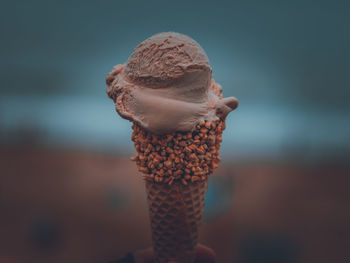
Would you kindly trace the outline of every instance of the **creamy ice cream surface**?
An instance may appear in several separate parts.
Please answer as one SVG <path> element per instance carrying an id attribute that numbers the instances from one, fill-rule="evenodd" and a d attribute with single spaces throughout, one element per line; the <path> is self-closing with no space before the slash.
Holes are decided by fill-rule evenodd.
<path id="1" fill-rule="evenodd" d="M 213 120 L 219 117 L 225 119 L 228 113 L 237 107 L 238 101 L 233 97 L 223 99 L 221 86 L 214 81 L 208 59 L 204 51 L 197 42 L 185 35 L 171 32 L 157 34 L 147 39 L 137 46 L 125 65 L 116 65 L 107 76 L 107 94 L 115 103 L 116 109 L 120 116 L 131 121 L 135 122 L 145 129 L 158 134 L 164 134 L 176 131 L 190 131 L 202 120 Z"/>

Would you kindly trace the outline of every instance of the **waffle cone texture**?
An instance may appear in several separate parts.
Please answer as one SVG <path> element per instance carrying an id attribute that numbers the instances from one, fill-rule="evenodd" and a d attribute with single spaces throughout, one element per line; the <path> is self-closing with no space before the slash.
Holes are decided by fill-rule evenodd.
<path id="1" fill-rule="evenodd" d="M 175 261 L 181 263 L 193 263 L 195 259 L 196 246 L 198 241 L 198 235 L 203 213 L 208 182 L 208 176 L 217 168 L 220 161 L 219 152 L 222 139 L 222 133 L 225 127 L 225 121 L 219 118 L 210 121 L 202 119 L 191 132 L 174 132 L 170 134 L 162 135 L 153 134 L 134 123 L 132 138 L 135 144 L 136 154 L 132 158 L 136 163 L 145 183 L 150 216 L 155 263 L 166 263 L 170 261 Z"/>
<path id="2" fill-rule="evenodd" d="M 172 185 L 155 183 L 150 181 L 145 182 L 151 224 L 152 236 L 152 242 L 155 256 L 154 263 L 166 263 L 170 261 L 174 261 L 182 263 L 193 263 L 195 258 L 196 248 L 201 221 L 205 203 L 205 197 L 207 189 L 207 180 L 203 180 L 185 185 L 180 182 L 176 182 Z"/>

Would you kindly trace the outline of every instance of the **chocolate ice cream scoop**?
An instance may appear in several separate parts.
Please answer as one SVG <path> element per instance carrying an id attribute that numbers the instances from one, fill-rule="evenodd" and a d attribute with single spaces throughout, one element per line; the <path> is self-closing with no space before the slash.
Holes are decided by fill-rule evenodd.
<path id="1" fill-rule="evenodd" d="M 107 94 L 114 100 L 117 112 L 124 118 L 136 123 L 145 129 L 158 134 L 164 134 L 177 131 L 190 131 L 202 120 L 214 120 L 219 117 L 224 120 L 229 112 L 237 107 L 239 101 L 232 97 L 223 99 L 221 86 L 214 81 L 208 59 L 204 51 L 197 42 L 185 35 L 171 32 L 155 34 L 137 46 L 125 65 L 119 65 L 114 67 L 107 77 Z"/>

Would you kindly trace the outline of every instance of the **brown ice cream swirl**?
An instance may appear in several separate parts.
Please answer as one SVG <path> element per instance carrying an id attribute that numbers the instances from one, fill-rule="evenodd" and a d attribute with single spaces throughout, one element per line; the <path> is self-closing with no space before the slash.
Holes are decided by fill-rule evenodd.
<path id="1" fill-rule="evenodd" d="M 214 120 L 218 118 L 225 119 L 229 112 L 237 107 L 238 101 L 234 97 L 222 98 L 222 87 L 214 81 L 208 59 L 204 51 L 199 44 L 189 37 L 178 33 L 169 32 L 154 35 L 137 46 L 125 65 L 116 65 L 107 76 L 107 94 L 115 103 L 116 109 L 120 116 L 136 123 L 147 130 L 159 134 L 164 134 L 176 131 L 190 131 L 202 120 Z"/>

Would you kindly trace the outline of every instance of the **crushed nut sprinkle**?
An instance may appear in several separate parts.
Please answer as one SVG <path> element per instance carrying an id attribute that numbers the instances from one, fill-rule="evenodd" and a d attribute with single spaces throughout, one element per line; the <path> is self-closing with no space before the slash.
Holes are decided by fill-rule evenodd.
<path id="1" fill-rule="evenodd" d="M 146 130 L 134 123 L 132 127 L 133 128 L 132 141 L 134 142 L 136 153 L 131 159 L 136 162 L 138 169 L 142 174 L 142 178 L 146 180 L 158 183 L 166 183 L 170 185 L 175 181 L 179 181 L 186 185 L 191 182 L 206 180 L 208 175 L 212 173 L 217 167 L 221 159 L 219 158 L 220 144 L 222 141 L 222 133 L 225 127 L 224 121 L 220 119 L 212 121 L 202 121 L 196 125 L 194 130 L 187 132 L 176 132 L 165 135 L 157 135 Z"/>

